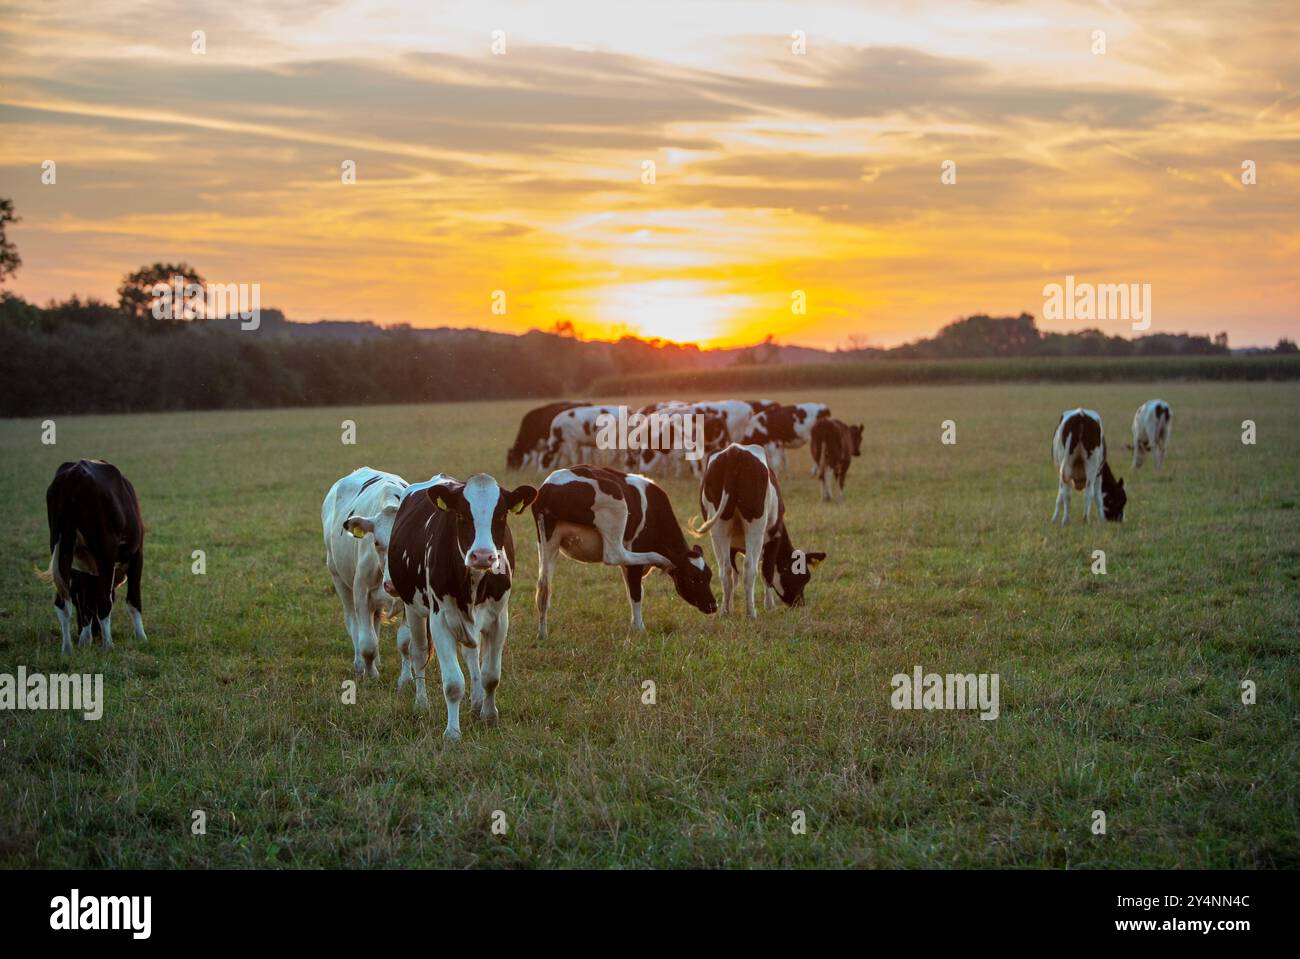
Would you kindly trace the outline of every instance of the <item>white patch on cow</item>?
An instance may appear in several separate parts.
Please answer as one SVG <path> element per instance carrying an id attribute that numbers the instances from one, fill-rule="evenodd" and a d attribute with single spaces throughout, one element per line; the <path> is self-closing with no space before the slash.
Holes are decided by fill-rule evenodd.
<path id="1" fill-rule="evenodd" d="M 496 555 L 499 549 L 492 536 L 492 522 L 495 511 L 502 494 L 499 486 L 493 478 L 484 474 L 477 474 L 468 478 L 462 494 L 470 506 L 474 527 L 473 543 L 463 558 L 468 566 L 472 554 L 481 551 L 491 551 L 494 555 L 493 563 L 497 562 Z"/>

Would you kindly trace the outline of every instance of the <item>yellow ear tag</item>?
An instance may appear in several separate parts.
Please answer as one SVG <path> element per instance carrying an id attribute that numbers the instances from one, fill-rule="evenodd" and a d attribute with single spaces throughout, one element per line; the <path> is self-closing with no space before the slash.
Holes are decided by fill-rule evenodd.
<path id="1" fill-rule="evenodd" d="M 354 537 L 362 540 L 366 534 L 365 530 L 358 526 L 353 526 L 350 531 Z"/>
<path id="2" fill-rule="evenodd" d="M 525 504 L 522 500 L 514 506 L 511 510 L 514 514 L 521 514 L 525 508 Z"/>
<path id="3" fill-rule="evenodd" d="M 448 507 L 443 498 L 439 496 L 435 501 L 435 505 L 442 511 L 446 511 Z"/>

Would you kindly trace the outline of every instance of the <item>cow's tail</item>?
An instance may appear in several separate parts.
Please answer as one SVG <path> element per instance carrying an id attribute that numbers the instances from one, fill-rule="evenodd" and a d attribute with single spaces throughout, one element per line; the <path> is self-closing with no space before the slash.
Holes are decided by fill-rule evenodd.
<path id="1" fill-rule="evenodd" d="M 695 518 L 688 524 L 688 528 L 692 535 L 698 538 L 702 536 L 713 527 L 720 518 L 726 518 L 725 514 L 729 503 L 729 491 L 724 489 L 718 506 L 711 516 L 707 517 L 703 523 L 697 525 Z"/>
<path id="2" fill-rule="evenodd" d="M 55 565 L 57 558 L 57 552 L 52 552 L 50 562 L 48 568 L 43 570 L 37 567 L 33 568 L 34 575 L 41 581 L 48 584 L 54 582 Z"/>

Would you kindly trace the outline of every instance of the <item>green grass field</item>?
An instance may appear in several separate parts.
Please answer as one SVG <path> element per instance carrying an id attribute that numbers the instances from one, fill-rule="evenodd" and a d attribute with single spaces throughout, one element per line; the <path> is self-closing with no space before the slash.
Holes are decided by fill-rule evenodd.
<path id="1" fill-rule="evenodd" d="M 41 446 L 39 420 L 0 422 L 0 491 L 11 515 L 0 575 L 0 670 L 103 672 L 108 705 L 100 722 L 58 712 L 0 712 L 0 865 L 8 867 L 512 866 L 679 867 L 1300 867 L 1297 807 L 1300 579 L 1300 384 L 1120 383 L 818 390 L 776 399 L 825 399 L 840 418 L 867 424 L 862 458 L 852 465 L 845 502 L 822 505 L 805 450 L 792 452 L 784 488 L 795 546 L 829 551 L 800 609 L 708 618 L 679 602 L 664 576 L 647 580 L 646 634 L 632 635 L 619 571 L 564 562 L 558 575 L 548 643 L 535 640 L 535 535 L 528 516 L 512 520 L 519 558 L 496 728 L 483 728 L 463 710 L 463 741 L 444 743 L 441 699 L 431 682 L 432 712 L 417 714 L 409 688 L 398 695 L 392 626 L 382 632 L 382 677 L 341 702 L 353 655 L 323 558 L 319 504 L 334 479 L 365 463 L 412 479 L 487 470 L 512 485 L 537 478 L 504 472 L 504 453 L 526 403 L 58 418 L 57 447 Z M 49 590 L 31 572 L 48 561 L 43 492 L 60 461 L 99 456 L 118 464 L 139 489 L 146 521 L 145 646 L 133 642 L 120 592 L 114 652 L 80 648 L 63 661 Z M 1048 450 L 1059 410 L 1082 404 L 1100 409 L 1131 500 L 1125 524 L 1084 527 L 1078 494 L 1071 527 L 1049 527 L 1056 486 Z M 1000 674 L 1001 716 L 893 710 L 890 679 L 918 665 L 929 671 Z M 1134 408 L 1153 395 L 1170 400 L 1176 421 L 1166 470 L 1133 472 L 1122 451 Z M 665 480 L 682 523 L 698 511 L 693 483 Z M 340 444 L 341 420 L 357 421 L 357 445 Z M 957 421 L 957 445 L 939 443 L 944 419 Z M 1257 422 L 1257 445 L 1241 443 L 1241 420 Z M 207 835 L 191 835 L 192 810 L 206 811 Z M 1091 573 L 1093 549 L 1106 551 L 1107 575 Z M 1241 681 L 1257 683 L 1257 704 L 1242 705 Z M 194 549 L 206 551 L 207 575 L 191 574 Z M 656 682 L 657 704 L 642 705 L 642 681 Z M 1092 834 L 1093 810 L 1105 811 L 1107 834 Z M 791 833 L 793 811 L 805 811 L 807 834 Z M 493 811 L 503 811 L 508 832 L 492 833 Z"/>

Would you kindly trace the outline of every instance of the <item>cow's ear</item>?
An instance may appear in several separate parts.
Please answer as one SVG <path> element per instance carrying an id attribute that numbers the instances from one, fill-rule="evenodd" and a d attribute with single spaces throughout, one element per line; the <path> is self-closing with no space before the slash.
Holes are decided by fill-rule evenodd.
<path id="1" fill-rule="evenodd" d="M 427 488 L 426 493 L 429 498 L 439 510 L 446 511 L 455 508 L 461 495 L 460 487 L 440 483 Z"/>
<path id="2" fill-rule="evenodd" d="M 825 559 L 827 554 L 824 552 L 810 552 L 805 554 L 805 557 L 809 566 L 814 568 L 820 564 Z"/>
<path id="3" fill-rule="evenodd" d="M 538 492 L 537 488 L 524 484 L 505 494 L 506 507 L 515 514 L 519 514 L 536 499 Z"/>
<path id="4" fill-rule="evenodd" d="M 342 529 L 360 540 L 375 530 L 375 524 L 373 520 L 361 517 L 349 517 L 343 524 Z"/>
<path id="5" fill-rule="evenodd" d="M 1124 481 L 1122 478 L 1118 480 L 1118 487 L 1122 489 L 1124 485 Z"/>

